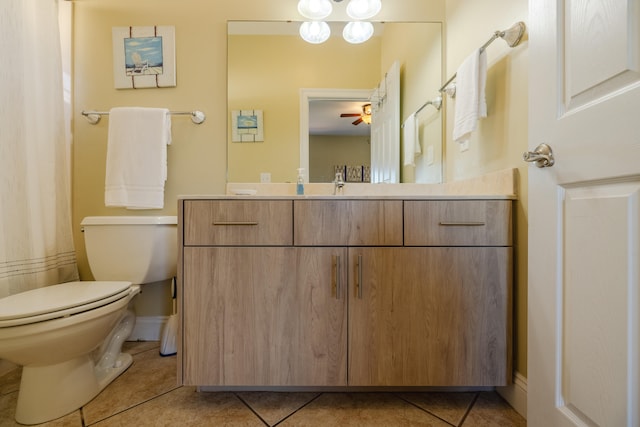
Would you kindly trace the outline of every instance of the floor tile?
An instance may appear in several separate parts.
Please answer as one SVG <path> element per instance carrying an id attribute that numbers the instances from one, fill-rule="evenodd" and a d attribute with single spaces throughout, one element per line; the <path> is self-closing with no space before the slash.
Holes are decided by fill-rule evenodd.
<path id="1" fill-rule="evenodd" d="M 473 403 L 476 393 L 464 392 L 430 392 L 426 393 L 398 393 L 400 397 L 420 407 L 455 426 L 459 426 L 467 412 Z"/>
<path id="2" fill-rule="evenodd" d="M 160 357 L 158 342 L 127 342 L 122 349 L 135 357 L 133 365 L 82 409 L 52 422 L 40 424 L 47 427 L 144 426 L 203 425 L 257 427 L 271 426 L 286 427 L 377 426 L 490 427 L 525 427 L 527 422 L 495 392 L 438 393 L 327 393 L 241 392 L 197 393 L 194 387 L 178 387 L 176 383 L 176 357 Z M 14 420 L 21 369 L 0 376 L 0 427 L 13 427 L 20 426 Z"/>
<path id="3" fill-rule="evenodd" d="M 248 405 L 265 421 L 271 426 L 276 424 L 308 403 L 317 397 L 321 393 L 306 393 L 268 392 L 238 392 L 238 397 Z"/>
<path id="4" fill-rule="evenodd" d="M 82 408 L 86 424 L 89 425 L 114 414 L 146 401 L 166 392 L 177 388 L 176 371 L 176 357 L 159 357 L 157 348 L 133 355 L 134 360 L 132 365 L 102 391 L 99 395 Z"/>
<path id="5" fill-rule="evenodd" d="M 0 377 L 0 395 L 2 395 L 18 391 L 20 383 L 21 377 L 22 369 L 23 368 L 19 367 L 11 371 Z"/>
<path id="6" fill-rule="evenodd" d="M 467 427 L 526 427 L 526 420 L 521 416 L 510 406 L 495 392 L 481 392 L 469 413 L 462 426 Z"/>
<path id="7" fill-rule="evenodd" d="M 17 403 L 18 392 L 14 392 L 0 396 L 0 427 L 11 427 L 24 426 L 15 422 L 15 411 Z M 72 413 L 58 419 L 46 423 L 38 424 L 36 426 L 53 427 L 83 427 L 80 411 L 78 410 Z"/>
<path id="8" fill-rule="evenodd" d="M 389 393 L 323 393 L 322 395 L 278 425 L 280 427 L 329 426 L 364 426 L 371 427 L 382 426 L 386 427 L 393 426 L 419 426 L 450 427 L 447 423 Z"/>
<path id="9" fill-rule="evenodd" d="M 169 426 L 208 426 L 241 427 L 264 427 L 265 425 L 250 409 L 246 407 L 238 397 L 232 393 L 200 393 L 195 391 L 195 387 L 181 387 L 140 405 L 99 422 L 90 426 L 93 427 L 130 426 L 152 426 L 156 427 Z"/>

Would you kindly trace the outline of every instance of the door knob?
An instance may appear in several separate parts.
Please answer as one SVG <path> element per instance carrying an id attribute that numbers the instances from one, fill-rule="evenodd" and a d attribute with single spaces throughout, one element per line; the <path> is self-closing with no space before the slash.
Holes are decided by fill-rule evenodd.
<path id="1" fill-rule="evenodd" d="M 550 146 L 544 143 L 538 145 L 532 153 L 531 151 L 523 153 L 523 160 L 527 162 L 534 162 L 537 167 L 540 168 L 549 167 L 553 166 L 555 162 L 552 150 Z"/>

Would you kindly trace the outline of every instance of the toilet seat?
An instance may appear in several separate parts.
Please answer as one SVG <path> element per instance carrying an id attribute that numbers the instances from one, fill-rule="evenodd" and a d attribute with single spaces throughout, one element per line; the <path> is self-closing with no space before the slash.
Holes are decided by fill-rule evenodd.
<path id="1" fill-rule="evenodd" d="M 16 294 L 0 299 L 0 328 L 24 325 L 72 315 L 106 305 L 125 297 L 134 291 L 131 283 L 122 281 L 77 281 L 44 287 Z"/>

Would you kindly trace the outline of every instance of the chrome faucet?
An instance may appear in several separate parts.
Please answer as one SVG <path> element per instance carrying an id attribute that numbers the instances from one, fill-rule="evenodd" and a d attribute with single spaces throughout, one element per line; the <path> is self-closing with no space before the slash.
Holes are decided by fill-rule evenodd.
<path id="1" fill-rule="evenodd" d="M 343 186 L 344 188 L 345 183 L 343 179 L 343 175 L 340 171 L 335 174 L 334 187 L 334 195 L 338 194 L 338 190 L 340 190 L 340 194 L 341 193 Z"/>

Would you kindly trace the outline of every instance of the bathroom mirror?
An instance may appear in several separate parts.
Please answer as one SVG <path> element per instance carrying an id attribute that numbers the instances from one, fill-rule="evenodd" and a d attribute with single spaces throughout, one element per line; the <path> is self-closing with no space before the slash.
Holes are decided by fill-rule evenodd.
<path id="1" fill-rule="evenodd" d="M 374 36 L 366 42 L 356 45 L 347 43 L 342 37 L 343 22 L 330 23 L 333 34 L 325 43 L 314 45 L 303 41 L 298 34 L 300 22 L 270 22 L 229 21 L 228 26 L 228 45 L 227 182 L 295 182 L 300 161 L 301 145 L 301 122 L 307 122 L 301 115 L 302 92 L 316 89 L 349 93 L 372 92 L 385 78 L 385 72 L 395 60 L 400 63 L 400 116 L 402 121 L 428 101 L 437 97 L 443 74 L 441 23 L 394 22 L 376 23 Z M 310 101 L 307 107 L 310 132 L 307 151 L 315 159 L 322 158 L 335 165 L 366 166 L 368 160 L 357 156 L 367 156 L 369 140 L 366 123 L 353 124 L 357 119 L 353 114 L 358 114 L 369 101 L 362 97 L 347 100 L 337 95 L 335 105 L 323 99 L 322 110 L 332 109 L 333 121 L 318 124 Z M 402 182 L 442 182 L 442 127 L 441 112 L 429 106 L 421 111 L 418 118 L 420 139 L 424 153 L 413 166 L 401 167 Z M 316 175 L 312 181 L 331 181 L 335 175 L 332 170 L 319 175 L 306 171 L 308 177 Z M 247 128 L 239 128 L 238 117 L 257 118 L 259 114 L 260 124 L 252 120 Z M 247 137 L 245 141 L 238 141 L 238 133 L 259 131 L 260 137 Z M 317 162 L 308 161 L 312 170 Z"/>

